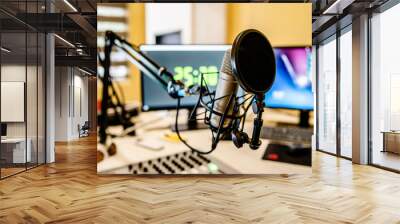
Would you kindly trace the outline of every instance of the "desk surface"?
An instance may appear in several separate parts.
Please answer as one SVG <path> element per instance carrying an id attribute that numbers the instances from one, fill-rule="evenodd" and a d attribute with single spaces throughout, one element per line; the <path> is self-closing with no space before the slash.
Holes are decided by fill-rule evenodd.
<path id="1" fill-rule="evenodd" d="M 135 164 L 152 159 L 190 150 L 180 142 L 167 141 L 164 137 L 166 133 L 172 133 L 169 129 L 171 122 L 172 114 L 166 116 L 156 112 L 150 112 L 144 113 L 139 117 L 140 121 L 136 126 L 147 123 L 147 125 L 137 129 L 137 136 L 133 137 L 124 137 L 114 138 L 113 141 L 117 146 L 117 153 L 113 156 L 107 157 L 97 165 L 97 171 L 100 173 L 109 171 L 123 167 L 131 164 Z M 231 141 L 221 141 L 216 150 L 208 156 L 228 173 L 237 174 L 307 174 L 311 173 L 311 167 L 279 162 L 270 161 L 261 159 L 268 141 L 264 139 L 261 147 L 257 150 L 251 150 L 247 145 L 243 148 L 237 149 Z M 182 136 L 192 145 L 197 148 L 207 150 L 210 148 L 211 139 L 211 132 L 207 129 L 182 132 Z M 149 141 L 157 141 L 165 147 L 159 151 L 144 148 L 136 143 L 139 138 Z M 115 127 L 109 131 L 117 133 L 122 129 Z M 156 116 L 165 117 L 161 118 L 157 121 L 153 121 Z"/>
<path id="2" fill-rule="evenodd" d="M 26 139 L 24 138 L 20 138 L 6 137 L 8 138 L 1 139 L 1 143 L 16 143 L 25 142 Z M 28 137 L 27 141 L 31 140 Z"/>
<path id="3" fill-rule="evenodd" d="M 394 131 L 381 131 L 381 133 L 386 134 L 400 134 L 400 131 L 396 131 L 398 130 Z"/>

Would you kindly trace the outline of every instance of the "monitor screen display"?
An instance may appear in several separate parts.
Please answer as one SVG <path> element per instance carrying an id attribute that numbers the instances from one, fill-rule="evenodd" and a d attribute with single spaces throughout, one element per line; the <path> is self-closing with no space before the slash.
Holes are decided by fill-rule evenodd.
<path id="1" fill-rule="evenodd" d="M 311 48 L 307 47 L 289 47 L 287 48 L 274 48 L 276 59 L 276 76 L 274 84 L 266 94 L 265 101 L 266 106 L 270 108 L 283 108 L 305 110 L 313 110 L 314 101 L 313 97 L 311 81 Z M 194 84 L 200 84 L 200 73 L 207 73 L 204 78 L 211 89 L 216 87 L 218 79 L 218 73 L 223 56 L 229 45 L 142 45 L 141 50 L 147 55 L 160 65 L 166 67 L 170 72 L 174 74 L 174 79 L 182 81 L 187 86 Z M 176 100 L 172 98 L 162 89 L 158 83 L 143 73 L 141 82 L 142 86 L 142 108 L 144 111 L 161 109 L 172 109 L 176 108 Z M 198 96 L 184 97 L 181 102 L 182 107 L 190 108 L 196 104 Z"/>
<path id="2" fill-rule="evenodd" d="M 283 108 L 305 110 L 313 110 L 314 102 L 311 80 L 311 70 L 312 56 L 310 47 L 295 47 L 293 48 L 274 48 L 276 60 L 276 77 L 273 85 L 266 95 L 265 100 L 266 106 L 272 108 Z"/>
<path id="3" fill-rule="evenodd" d="M 174 74 L 174 79 L 182 81 L 187 86 L 201 83 L 200 75 L 201 73 L 205 74 L 203 77 L 210 89 L 215 89 L 218 79 L 218 73 L 225 51 L 230 47 L 227 45 L 142 45 L 139 49 L 160 65 L 166 67 L 170 72 Z M 176 100 L 170 97 L 160 86 L 157 82 L 142 73 L 141 77 L 142 97 L 142 107 L 143 111 L 162 109 L 175 109 L 177 104 Z M 192 107 L 197 103 L 198 96 L 190 96 L 182 99 L 181 103 L 182 107 Z"/>

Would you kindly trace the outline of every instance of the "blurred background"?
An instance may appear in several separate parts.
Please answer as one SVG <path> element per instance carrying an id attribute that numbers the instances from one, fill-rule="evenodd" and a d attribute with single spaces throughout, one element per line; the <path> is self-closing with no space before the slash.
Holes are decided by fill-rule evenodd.
<path id="1" fill-rule="evenodd" d="M 311 4 L 294 3 L 254 4 L 237 3 L 239 4 L 223 3 L 209 4 L 193 3 L 159 4 L 155 3 L 143 4 L 115 3 L 98 4 L 97 42 L 100 52 L 104 43 L 104 31 L 109 30 L 114 31 L 136 45 L 145 44 L 155 44 L 157 39 L 160 35 L 177 34 L 180 44 L 231 44 L 238 33 L 247 28 L 255 28 L 263 32 L 268 38 L 274 47 L 312 46 L 311 25 Z M 129 65 L 122 53 L 114 53 L 115 58 L 111 73 L 120 83 L 127 102 L 140 102 L 140 76 L 134 65 Z M 99 94 L 101 89 L 101 82 L 98 86 Z M 102 68 L 97 68 L 101 75 Z"/>
<path id="2" fill-rule="evenodd" d="M 243 30 L 253 28 L 259 30 L 267 36 L 274 48 L 277 61 L 277 77 L 274 85 L 267 95 L 265 102 L 267 106 L 264 121 L 266 133 L 272 134 L 263 138 L 274 138 L 281 140 L 298 142 L 294 139 L 297 135 L 308 144 L 307 159 L 299 163 L 311 165 L 311 150 L 314 101 L 312 79 L 313 72 L 312 29 L 312 9 L 311 4 L 303 3 L 283 3 L 265 4 L 228 3 L 206 4 L 195 3 L 163 4 L 150 3 L 144 4 L 102 3 L 97 6 L 98 19 L 97 32 L 98 55 L 103 56 L 104 38 L 105 32 L 109 30 L 113 31 L 133 44 L 141 46 L 141 50 L 162 66 L 166 67 L 177 76 L 181 72 L 185 76 L 185 67 L 189 66 L 191 76 L 204 69 L 215 72 L 219 70 L 224 51 L 231 45 L 236 36 Z M 137 108 L 142 112 L 150 110 L 169 110 L 175 108 L 177 102 L 168 98 L 167 94 L 154 87 L 127 58 L 123 52 L 115 48 L 112 52 L 110 74 L 124 105 L 128 108 Z M 99 163 L 98 168 L 99 172 L 111 170 L 124 164 L 109 160 Z M 265 159 L 278 160 L 278 156 L 274 154 L 268 158 L 264 148 L 259 156 L 258 160 Z M 98 115 L 100 110 L 102 87 L 101 81 L 98 81 Z M 104 72 L 103 66 L 98 66 L 98 73 L 101 77 Z M 188 100 L 183 102 L 187 107 L 194 104 Z M 269 173 L 259 169 L 256 173 Z M 170 113 L 167 117 L 174 118 Z M 117 172 L 126 173 L 121 170 Z M 124 159 L 129 155 L 125 154 Z M 204 57 L 200 58 L 201 53 Z"/>

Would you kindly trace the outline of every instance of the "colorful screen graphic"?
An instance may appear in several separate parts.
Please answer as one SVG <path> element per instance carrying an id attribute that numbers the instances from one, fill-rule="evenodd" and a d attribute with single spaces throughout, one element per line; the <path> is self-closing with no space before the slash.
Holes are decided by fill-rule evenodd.
<path id="1" fill-rule="evenodd" d="M 267 107 L 276 108 L 283 108 L 305 110 L 313 110 L 314 101 L 313 97 L 311 79 L 311 56 L 312 58 L 311 48 L 306 47 L 298 48 L 275 48 L 276 66 L 276 78 L 272 87 L 265 97 L 265 103 Z"/>
<path id="2" fill-rule="evenodd" d="M 313 96 L 311 84 L 311 48 L 305 47 L 300 47 L 296 48 L 275 48 L 276 64 L 276 79 L 271 89 L 266 95 L 265 102 L 267 107 L 274 108 L 284 108 L 304 110 L 313 110 Z M 196 45 L 192 46 L 182 45 L 153 45 L 146 45 L 141 49 L 159 64 L 165 67 L 174 74 L 174 79 L 182 81 L 187 86 L 195 84 L 201 84 L 200 73 L 206 74 L 203 77 L 207 84 L 211 88 L 215 88 L 218 80 L 218 72 L 225 50 L 230 47 L 225 45 L 206 46 Z M 147 76 L 142 75 L 142 101 L 144 110 L 163 109 L 174 109 L 176 106 L 176 101 L 169 96 L 164 90 L 160 88 L 159 84 Z M 197 102 L 197 96 L 184 97 L 182 101 L 182 106 L 191 107 Z"/>

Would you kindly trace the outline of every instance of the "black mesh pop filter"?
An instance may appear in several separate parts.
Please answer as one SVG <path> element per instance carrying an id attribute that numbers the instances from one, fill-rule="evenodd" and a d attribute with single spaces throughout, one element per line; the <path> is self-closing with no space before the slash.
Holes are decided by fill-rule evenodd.
<path id="1" fill-rule="evenodd" d="M 254 29 L 250 29 L 242 32 L 236 37 L 232 46 L 231 55 L 231 61 L 233 74 L 235 75 L 236 79 L 245 91 L 256 94 L 261 94 L 267 92 L 271 87 L 274 82 L 276 70 L 275 59 L 273 48 L 267 38 L 260 32 Z"/>

